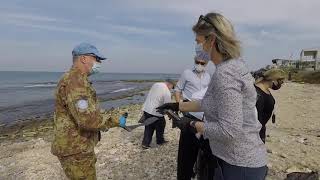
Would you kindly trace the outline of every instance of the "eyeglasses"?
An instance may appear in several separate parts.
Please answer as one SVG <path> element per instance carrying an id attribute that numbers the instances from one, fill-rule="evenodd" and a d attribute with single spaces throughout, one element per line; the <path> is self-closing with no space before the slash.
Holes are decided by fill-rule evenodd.
<path id="1" fill-rule="evenodd" d="M 102 61 L 98 58 L 100 57 L 98 57 L 94 54 L 86 54 L 86 56 L 89 56 L 95 58 L 97 62 L 101 62 Z"/>
<path id="2" fill-rule="evenodd" d="M 208 24 L 212 26 L 214 30 L 216 30 L 215 27 L 215 25 L 211 22 L 209 18 L 202 15 L 200 15 L 198 20 L 198 24 L 201 24 L 199 25 L 207 23 Z"/>
<path id="3" fill-rule="evenodd" d="M 202 65 L 206 65 L 206 63 L 205 62 L 195 61 L 195 64 L 199 65 L 198 64 Z"/>

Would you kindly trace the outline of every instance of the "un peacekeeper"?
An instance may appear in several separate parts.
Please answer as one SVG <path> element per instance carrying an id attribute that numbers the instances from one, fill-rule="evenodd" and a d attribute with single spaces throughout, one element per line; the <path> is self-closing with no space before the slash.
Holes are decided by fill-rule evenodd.
<path id="1" fill-rule="evenodd" d="M 73 58 L 73 65 L 70 70 L 63 75 L 57 86 L 55 97 L 54 130 L 54 138 L 51 151 L 53 155 L 57 156 L 62 166 L 67 177 L 72 180 L 85 179 L 87 180 L 96 179 L 96 172 L 95 168 L 96 158 L 94 151 L 94 147 L 100 139 L 100 132 L 119 125 L 119 115 L 115 111 L 110 114 L 102 114 L 99 105 L 94 88 L 93 88 L 88 80 L 88 76 L 98 72 L 101 65 L 101 61 L 107 59 L 102 55 L 100 54 L 95 46 L 87 43 L 81 43 L 74 48 L 72 52 Z"/>

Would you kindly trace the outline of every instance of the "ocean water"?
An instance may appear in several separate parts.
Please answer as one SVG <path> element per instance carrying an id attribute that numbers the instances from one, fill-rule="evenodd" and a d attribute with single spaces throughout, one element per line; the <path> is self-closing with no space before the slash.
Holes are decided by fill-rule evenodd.
<path id="1" fill-rule="evenodd" d="M 58 72 L 22 72 L 0 71 L 0 123 L 11 123 L 17 120 L 21 120 L 29 118 L 38 117 L 45 115 L 52 114 L 54 106 L 54 91 L 58 81 L 63 74 Z M 143 82 L 145 80 L 157 80 L 169 78 L 178 79 L 179 75 L 173 74 L 145 74 L 105 73 L 100 73 L 89 78 L 96 90 L 98 96 L 102 101 L 103 108 L 107 108 L 130 103 L 143 101 L 144 95 L 129 97 L 141 91 L 146 89 L 152 85 L 152 82 Z M 128 96 L 127 100 L 116 100 L 125 96 Z M 142 82 L 135 82 L 136 79 Z"/>

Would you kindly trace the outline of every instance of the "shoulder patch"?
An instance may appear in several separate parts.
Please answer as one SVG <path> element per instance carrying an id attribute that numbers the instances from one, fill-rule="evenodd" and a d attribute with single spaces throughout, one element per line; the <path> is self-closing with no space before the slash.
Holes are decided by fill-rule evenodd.
<path id="1" fill-rule="evenodd" d="M 82 110 L 86 110 L 88 107 L 88 101 L 87 100 L 81 99 L 82 100 L 78 100 L 76 105 L 78 109 Z"/>

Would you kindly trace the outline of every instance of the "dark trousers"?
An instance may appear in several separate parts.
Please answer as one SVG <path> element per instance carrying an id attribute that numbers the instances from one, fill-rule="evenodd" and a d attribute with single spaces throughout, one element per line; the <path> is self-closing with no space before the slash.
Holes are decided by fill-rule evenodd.
<path id="1" fill-rule="evenodd" d="M 200 141 L 200 149 L 198 153 L 196 170 L 197 178 L 199 180 L 213 180 L 215 169 L 218 165 L 215 156 L 213 156 L 209 142 L 209 140 L 208 139 L 204 139 L 203 136 L 201 136 Z"/>
<path id="2" fill-rule="evenodd" d="M 166 121 L 165 121 L 164 117 L 160 117 L 154 116 L 145 112 L 144 111 L 144 115 L 146 119 L 152 117 L 156 117 L 160 119 L 158 120 L 153 123 L 149 125 L 145 126 L 144 136 L 143 138 L 142 145 L 147 146 L 149 146 L 152 140 L 152 137 L 155 130 L 156 132 L 156 140 L 157 144 L 160 144 L 164 142 L 164 130 L 166 125 Z"/>
<path id="3" fill-rule="evenodd" d="M 177 169 L 177 179 L 180 180 L 189 180 L 195 175 L 193 169 L 195 163 L 197 159 L 198 152 L 200 147 L 199 141 L 196 137 L 195 134 L 187 129 L 188 130 L 182 131 L 181 130 L 179 142 Z"/>
<path id="4" fill-rule="evenodd" d="M 265 180 L 267 173 L 268 169 L 267 166 L 260 167 L 256 168 L 242 167 L 229 164 L 226 162 L 220 159 L 218 161 L 218 167 L 216 170 L 214 180 Z"/>

